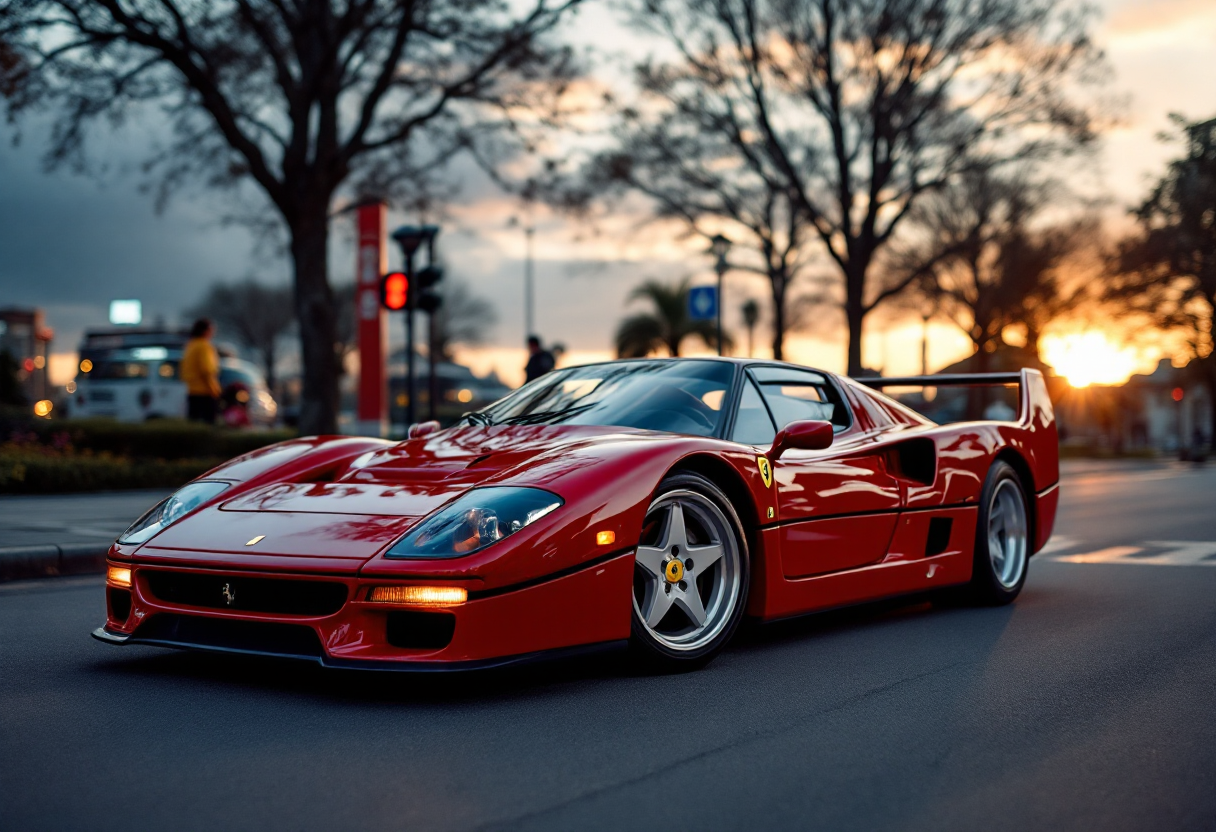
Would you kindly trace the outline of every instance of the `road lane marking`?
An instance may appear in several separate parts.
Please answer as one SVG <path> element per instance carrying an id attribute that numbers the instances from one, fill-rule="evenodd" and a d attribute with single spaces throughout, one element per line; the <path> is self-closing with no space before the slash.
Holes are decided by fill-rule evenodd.
<path id="1" fill-rule="evenodd" d="M 1167 551 L 1143 560 L 1154 565 L 1193 565 L 1216 566 L 1216 560 L 1204 560 L 1216 554 L 1216 542 L 1176 541 L 1152 541 L 1148 545 L 1165 548 Z"/>
<path id="2" fill-rule="evenodd" d="M 1142 551 L 1142 547 L 1130 546 L 1117 546 L 1086 553 L 1058 557 L 1054 559 L 1059 562 L 1078 563 L 1106 563 L 1115 562 Z"/>
<path id="3" fill-rule="evenodd" d="M 1093 551 L 1048 558 L 1052 562 L 1091 564 L 1125 564 L 1159 566 L 1216 566 L 1216 541 L 1146 541 L 1138 546 L 1127 545 L 1109 547 Z M 1161 549 L 1165 551 L 1141 554 L 1154 549 Z"/>

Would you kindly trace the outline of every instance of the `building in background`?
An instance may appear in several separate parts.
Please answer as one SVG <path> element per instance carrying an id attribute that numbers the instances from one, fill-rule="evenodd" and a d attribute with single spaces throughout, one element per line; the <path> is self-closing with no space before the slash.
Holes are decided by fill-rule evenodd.
<path id="1" fill-rule="evenodd" d="M 51 388 L 49 381 L 49 359 L 54 330 L 46 325 L 43 311 L 39 309 L 7 307 L 0 309 L 0 352 L 7 352 L 16 365 L 25 397 L 31 405 L 50 398 Z"/>

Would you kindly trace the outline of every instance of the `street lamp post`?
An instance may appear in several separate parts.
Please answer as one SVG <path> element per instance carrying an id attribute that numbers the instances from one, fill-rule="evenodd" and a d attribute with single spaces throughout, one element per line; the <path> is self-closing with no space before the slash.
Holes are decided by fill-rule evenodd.
<path id="1" fill-rule="evenodd" d="M 716 234 L 711 241 L 711 253 L 716 256 L 717 290 L 716 329 L 717 345 L 719 357 L 724 354 L 723 345 L 723 328 L 722 324 L 723 304 L 723 284 L 724 276 L 729 266 L 726 259 L 732 244 L 728 238 L 721 234 Z"/>

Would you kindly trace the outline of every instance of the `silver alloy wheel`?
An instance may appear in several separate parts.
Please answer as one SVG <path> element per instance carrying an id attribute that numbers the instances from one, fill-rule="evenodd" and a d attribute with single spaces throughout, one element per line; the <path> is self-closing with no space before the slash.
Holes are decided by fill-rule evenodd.
<path id="1" fill-rule="evenodd" d="M 1012 590 L 1020 581 L 1024 573 L 1028 548 L 1028 526 L 1025 500 L 1021 490 L 1013 479 L 1001 479 L 994 491 L 990 502 L 988 516 L 988 549 L 994 575 L 1002 587 Z"/>
<path id="2" fill-rule="evenodd" d="M 742 578 L 742 557 L 732 521 L 714 501 L 696 491 L 680 489 L 665 493 L 653 502 L 647 512 L 642 542 L 637 549 L 633 599 L 635 613 L 650 635 L 667 648 L 678 651 L 694 651 L 712 642 L 729 623 L 740 597 Z"/>

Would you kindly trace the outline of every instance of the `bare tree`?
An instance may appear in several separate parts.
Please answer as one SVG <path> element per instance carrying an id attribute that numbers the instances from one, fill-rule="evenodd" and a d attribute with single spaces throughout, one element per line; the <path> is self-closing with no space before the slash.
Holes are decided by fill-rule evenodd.
<path id="1" fill-rule="evenodd" d="M 0 36 L 0 97 L 8 99 L 16 99 L 25 89 L 28 81 L 29 73 L 28 67 L 18 51 L 5 36 Z"/>
<path id="2" fill-rule="evenodd" d="M 1212 423 L 1208 434 L 1216 441 L 1216 307 L 1216 119 L 1193 122 L 1177 115 L 1170 116 L 1185 147 L 1185 154 L 1174 162 L 1135 213 L 1139 224 L 1139 230 L 1122 242 L 1114 263 L 1115 273 L 1105 296 L 1154 326 L 1183 333 L 1190 349 L 1194 373 L 1206 384 L 1212 404 Z"/>
<path id="3" fill-rule="evenodd" d="M 1043 225 L 1041 215 L 1061 188 L 1055 183 L 1031 180 L 1026 173 L 1003 175 L 981 165 L 956 178 L 950 186 L 923 199 L 913 211 L 908 221 L 913 243 L 893 246 L 890 264 L 897 280 L 916 276 L 920 293 L 928 298 L 937 312 L 952 320 L 971 340 L 976 353 L 976 370 L 987 370 L 988 356 L 1004 344 L 1003 333 L 1008 327 L 1021 327 L 1025 333 L 1027 350 L 1037 354 L 1039 338 L 1046 324 L 1076 308 L 1087 297 L 1084 288 L 1070 284 L 1061 268 L 1081 251 L 1087 239 L 1093 239 L 1094 225 L 1089 219 Z"/>
<path id="4" fill-rule="evenodd" d="M 161 195 L 195 176 L 211 187 L 255 183 L 287 231 L 294 270 L 294 304 L 299 324 L 304 372 L 300 424 L 305 433 L 336 430 L 338 362 L 333 294 L 327 272 L 330 215 L 336 198 L 374 191 L 382 193 L 405 181 L 419 194 L 445 162 L 464 149 L 483 159 L 486 145 L 505 128 L 518 128 L 517 114 L 537 111 L 572 72 L 569 51 L 548 42 L 555 25 L 581 0 L 530 0 L 514 5 L 490 0 L 411 2 L 396 0 L 214 0 L 0 0 L 0 41 L 11 41 L 35 81 L 27 92 L 10 99 L 10 113 L 45 105 L 59 114 L 46 157 L 51 164 L 81 159 L 85 134 L 99 120 L 120 121 L 141 104 L 155 106 L 172 125 L 173 142 L 147 164 L 160 174 Z"/>
<path id="5" fill-rule="evenodd" d="M 674 60 L 645 62 L 636 69 L 641 96 L 620 108 L 624 150 L 635 166 L 624 177 L 669 215 L 737 221 L 743 204 L 749 216 L 763 216 L 768 200 L 788 201 L 796 218 L 788 237 L 801 252 L 804 237 L 812 237 L 834 265 L 842 284 L 841 301 L 849 330 L 848 369 L 860 372 L 862 325 L 868 312 L 918 279 L 914 273 L 891 285 L 875 281 L 875 266 L 916 203 L 966 169 L 978 157 L 1001 160 L 1035 158 L 1083 145 L 1093 137 L 1092 113 L 1073 103 L 1066 92 L 1075 80 L 1089 80 L 1101 57 L 1089 39 L 1087 16 L 1068 13 L 1057 0 L 640 0 L 633 19 L 638 26 L 661 37 Z"/>
<path id="6" fill-rule="evenodd" d="M 295 320 L 290 287 L 266 286 L 251 278 L 238 282 L 213 284 L 200 303 L 189 311 L 190 316 L 211 318 L 218 324 L 221 334 L 231 334 L 243 345 L 256 353 L 263 368 L 267 383 L 272 390 L 277 389 L 275 368 L 280 340 L 290 332 Z"/>
<path id="7" fill-rule="evenodd" d="M 689 113 L 683 123 L 647 119 L 631 108 L 625 108 L 615 132 L 619 147 L 596 157 L 580 172 L 578 187 L 562 196 L 583 211 L 590 202 L 636 190 L 650 199 L 657 219 L 680 221 L 689 233 L 707 242 L 727 224 L 732 241 L 731 269 L 756 274 L 768 279 L 772 302 L 772 347 L 775 359 L 782 360 L 785 336 L 791 328 L 791 285 L 811 260 L 809 230 L 783 183 L 740 161 L 735 143 L 725 125 L 705 125 L 698 115 Z"/>

